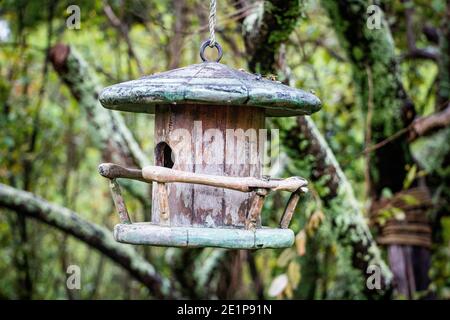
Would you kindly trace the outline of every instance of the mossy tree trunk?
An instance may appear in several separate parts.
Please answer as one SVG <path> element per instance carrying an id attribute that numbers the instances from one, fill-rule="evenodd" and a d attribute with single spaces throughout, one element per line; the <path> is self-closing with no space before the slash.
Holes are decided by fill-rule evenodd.
<path id="1" fill-rule="evenodd" d="M 169 280 L 161 276 L 152 265 L 139 255 L 132 247 L 116 242 L 113 237 L 110 231 L 103 227 L 92 223 L 84 219 L 76 213 L 64 207 L 50 203 L 30 193 L 0 184 L 0 206 L 10 209 L 27 217 L 33 218 L 60 230 L 75 237 L 91 247 L 96 249 L 128 271 L 133 278 L 145 285 L 156 298 L 166 298 L 171 296 L 172 294 Z"/>
<path id="2" fill-rule="evenodd" d="M 303 5 L 303 1 L 293 0 L 272 0 L 259 3 L 257 8 L 245 19 L 245 23 L 242 24 L 246 51 L 249 55 L 248 67 L 251 71 L 263 74 L 273 74 L 276 68 L 275 61 L 275 57 L 281 44 L 288 40 L 290 34 L 296 25 L 301 14 Z M 242 6 L 249 1 L 237 1 L 238 5 Z"/>
<path id="3" fill-rule="evenodd" d="M 438 131 L 427 137 L 422 137 L 419 142 L 424 147 L 417 155 L 420 162 L 425 162 L 424 166 L 426 167 L 430 174 L 426 180 L 434 191 L 435 201 L 438 205 L 435 209 L 433 217 L 433 233 L 435 242 L 441 242 L 442 236 L 441 218 L 445 216 L 450 216 L 450 149 L 448 142 L 450 139 L 450 128 L 446 127 Z M 440 112 L 450 108 L 450 2 L 447 2 L 447 7 L 443 23 L 440 29 L 439 38 L 439 69 L 435 111 Z"/>
<path id="4" fill-rule="evenodd" d="M 391 137 L 409 125 L 415 117 L 414 104 L 409 100 L 401 82 L 398 64 L 395 53 L 395 47 L 390 30 L 383 16 L 380 20 L 380 28 L 371 29 L 367 26 L 368 18 L 367 10 L 369 6 L 377 3 L 367 0 L 322 0 L 322 5 L 326 10 L 331 20 L 331 25 L 334 29 L 341 45 L 352 65 L 354 82 L 356 86 L 360 107 L 367 121 L 366 127 L 369 132 L 367 144 L 374 145 Z M 382 196 L 384 189 L 388 189 L 393 193 L 401 191 L 407 174 L 407 169 L 414 165 L 406 135 L 401 135 L 395 139 L 379 148 L 367 157 L 370 172 L 369 193 L 373 201 L 378 201 Z M 392 267 L 397 288 L 400 293 L 411 298 L 415 290 L 421 291 L 427 289 L 429 284 L 427 269 L 430 263 L 430 253 L 428 249 L 415 246 L 403 246 L 391 245 L 389 248 Z M 407 270 L 415 270 L 411 276 L 405 277 Z M 399 268 L 399 264 L 405 267 Z"/>
<path id="5" fill-rule="evenodd" d="M 98 149 L 102 151 L 102 157 L 104 162 L 115 162 L 122 165 L 141 168 L 150 163 L 146 156 L 131 132 L 126 125 L 122 116 L 117 112 L 113 112 L 102 107 L 98 99 L 102 86 L 92 69 L 80 54 L 72 47 L 60 43 L 55 45 L 50 49 L 49 58 L 54 68 L 57 72 L 61 79 L 67 86 L 74 98 L 78 101 L 80 108 L 88 118 L 90 136 Z M 145 211 L 150 215 L 150 199 L 151 191 L 139 184 L 122 178 L 120 182 L 128 192 L 142 203 Z"/>
<path id="6" fill-rule="evenodd" d="M 89 129 L 92 131 L 92 138 L 103 151 L 104 158 L 116 161 L 124 165 L 142 167 L 149 164 L 149 161 L 130 131 L 127 127 L 122 116 L 116 112 L 113 112 L 102 107 L 98 99 L 102 87 L 99 81 L 87 63 L 79 53 L 72 47 L 62 44 L 58 44 L 51 48 L 49 55 L 53 66 L 62 80 L 68 87 L 73 96 L 78 102 L 81 108 L 88 118 L 90 125 Z"/>
<path id="7" fill-rule="evenodd" d="M 375 264 L 381 267 L 382 274 L 383 290 L 368 290 L 364 292 L 365 296 L 373 298 L 385 295 L 389 291 L 392 277 L 391 273 L 382 259 L 380 253 L 365 221 L 350 184 L 347 180 L 335 158 L 333 153 L 311 119 L 307 117 L 299 117 L 293 126 L 287 125 L 282 121 L 276 122 L 276 126 L 281 130 L 282 145 L 286 147 L 286 152 L 311 182 L 315 185 L 323 185 L 320 196 L 324 203 L 325 212 L 335 229 L 339 243 L 347 250 L 351 252 L 351 264 L 358 274 L 361 281 L 360 288 L 366 288 L 365 281 L 368 264 Z M 299 20 L 304 5 L 303 1 L 265 1 L 263 6 L 257 9 L 242 22 L 242 26 L 245 39 L 247 53 L 249 54 L 249 69 L 253 72 L 260 72 L 264 74 L 279 74 L 284 71 L 277 68 L 276 55 L 282 43 L 286 41 Z"/>
<path id="8" fill-rule="evenodd" d="M 395 46 L 387 22 L 381 19 L 381 29 L 368 29 L 367 24 L 367 9 L 374 1 L 364 0 L 322 0 L 322 4 L 328 13 L 331 20 L 331 25 L 335 30 L 341 46 L 345 51 L 352 65 L 354 82 L 356 86 L 358 95 L 358 101 L 366 118 L 369 112 L 369 107 L 373 104 L 373 115 L 370 120 L 371 140 L 372 144 L 380 142 L 396 133 L 412 122 L 415 116 L 414 107 L 406 94 L 401 82 L 395 52 Z M 383 188 L 388 188 L 394 192 L 400 191 L 407 172 L 405 168 L 407 164 L 413 164 L 407 141 L 407 137 L 404 135 L 381 148 L 377 149 L 371 159 L 371 195 L 375 198 L 380 198 Z"/>
<path id="9" fill-rule="evenodd" d="M 443 24 L 440 29 L 439 45 L 440 49 L 439 62 L 439 82 L 438 89 L 437 110 L 435 111 L 440 111 L 444 109 L 449 105 L 450 101 L 450 35 L 450 2 L 447 2 L 447 6 Z"/>
<path id="10" fill-rule="evenodd" d="M 447 2 L 446 17 L 443 25 L 441 29 L 440 44 L 440 63 L 439 90 L 439 97 L 436 111 L 440 111 L 446 108 L 450 108 L 450 2 Z M 450 216 L 450 169 L 450 152 L 447 153 L 442 164 L 443 171 L 442 169 L 439 173 L 440 186 L 442 186 L 443 191 L 440 198 L 441 198 L 443 204 L 439 216 Z M 446 137 L 447 145 L 450 138 L 450 128 L 447 128 L 443 130 Z"/>

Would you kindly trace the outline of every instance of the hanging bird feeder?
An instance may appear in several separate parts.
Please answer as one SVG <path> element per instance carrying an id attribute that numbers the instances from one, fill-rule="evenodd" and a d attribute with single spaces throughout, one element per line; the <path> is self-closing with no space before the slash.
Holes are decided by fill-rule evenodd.
<path id="1" fill-rule="evenodd" d="M 301 194 L 307 192 L 307 181 L 299 176 L 283 179 L 274 179 L 262 176 L 264 144 L 258 137 L 265 127 L 265 117 L 282 117 L 308 115 L 319 110 L 321 104 L 318 98 L 312 94 L 218 63 L 223 54 L 220 45 L 214 41 L 213 46 L 218 50 L 218 59 L 212 62 L 205 59 L 204 50 L 212 44 L 211 38 L 201 46 L 200 54 L 202 63 L 157 74 L 118 84 L 105 88 L 100 95 L 100 102 L 105 108 L 123 111 L 155 114 L 155 165 L 137 169 L 129 169 L 110 163 L 99 165 L 99 173 L 110 180 L 113 198 L 121 221 L 114 229 L 114 238 L 123 243 L 181 247 L 217 247 L 239 249 L 280 248 L 292 246 L 295 234 L 288 227 Z M 132 223 L 118 185 L 116 178 L 134 179 L 153 184 L 152 211 L 152 222 Z M 278 228 L 261 227 L 261 211 L 266 196 L 272 191 L 291 192 Z"/>

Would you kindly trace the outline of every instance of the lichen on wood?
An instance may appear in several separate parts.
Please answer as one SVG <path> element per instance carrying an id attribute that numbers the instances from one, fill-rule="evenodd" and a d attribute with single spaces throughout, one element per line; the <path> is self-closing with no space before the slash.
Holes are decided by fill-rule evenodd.
<path id="1" fill-rule="evenodd" d="M 263 74 L 271 74 L 274 67 L 274 57 L 282 43 L 288 40 L 289 36 L 294 29 L 298 22 L 298 18 L 302 15 L 303 2 L 296 0 L 271 0 L 259 2 L 254 10 L 244 19 L 242 28 L 244 35 L 246 50 L 251 55 L 248 62 L 250 70 Z"/>
<path id="2" fill-rule="evenodd" d="M 374 3 L 368 0 L 322 0 L 321 2 L 330 17 L 332 25 L 352 67 L 354 81 L 357 91 L 358 104 L 366 121 L 366 145 L 374 145 L 391 138 L 403 130 L 407 130 L 415 116 L 414 104 L 410 101 L 402 84 L 398 61 L 395 52 L 395 46 L 389 26 L 380 8 L 377 14 L 381 14 L 379 28 L 369 28 L 367 24 L 368 20 L 367 8 Z M 403 191 L 408 172 L 406 168 L 415 166 L 407 139 L 407 135 L 398 135 L 395 139 L 367 154 L 366 159 L 370 172 L 368 176 L 369 195 L 374 203 L 382 199 L 384 190 L 388 190 L 393 193 Z M 414 291 L 427 290 L 429 282 L 427 269 L 430 262 L 430 252 L 423 247 L 416 250 L 406 246 L 398 247 L 392 244 L 388 249 L 391 265 L 397 287 L 398 292 L 409 297 Z M 405 279 L 404 275 L 409 269 L 413 269 L 416 284 L 410 282 Z M 412 181 L 413 188 L 417 181 Z"/>
<path id="3" fill-rule="evenodd" d="M 125 124 L 123 117 L 118 112 L 113 112 L 103 109 L 98 99 L 102 87 L 99 81 L 91 71 L 87 63 L 82 57 L 74 48 L 61 44 L 57 44 L 50 50 L 50 58 L 56 71 L 67 86 L 85 113 L 91 126 L 89 128 L 92 132 L 91 136 L 93 140 L 100 149 L 104 149 L 111 146 L 114 150 L 111 154 L 117 162 L 142 167 L 150 163 L 148 159 L 144 154 L 139 145 Z"/>
<path id="4" fill-rule="evenodd" d="M 367 143 L 375 144 L 391 136 L 411 123 L 415 116 L 414 106 L 408 98 L 401 82 L 398 63 L 395 53 L 395 47 L 389 27 L 383 16 L 380 20 L 380 28 L 371 29 L 367 27 L 367 9 L 373 2 L 368 0 L 346 1 L 322 0 L 321 3 L 329 15 L 333 27 L 339 40 L 340 46 L 344 49 L 351 64 L 353 72 L 353 77 L 357 92 L 356 98 L 366 120 L 369 104 L 375 105 L 374 114 L 370 119 L 371 137 Z M 407 146 L 406 136 L 401 136 L 382 148 L 377 149 L 370 168 L 372 193 L 378 198 L 383 188 L 388 188 L 394 192 L 401 190 L 403 186 L 403 181 L 406 175 L 405 165 L 413 160 Z M 397 161 L 386 161 L 386 157 Z"/>
<path id="5" fill-rule="evenodd" d="M 116 242 L 112 236 L 110 231 L 104 227 L 92 223 L 86 220 L 76 213 L 67 208 L 48 202 L 28 192 L 22 191 L 0 183 L 0 206 L 8 208 L 45 223 L 73 236 L 101 252 L 128 271 L 132 277 L 143 284 L 158 298 L 168 297 L 172 295 L 170 281 L 159 274 L 151 264 L 140 256 L 132 247 L 123 245 Z"/>
<path id="6" fill-rule="evenodd" d="M 365 297 L 382 297 L 392 286 L 392 275 L 381 256 L 380 252 L 369 230 L 361 209 L 355 197 L 351 186 L 343 173 L 330 148 L 310 118 L 300 116 L 295 123 L 275 121 L 275 126 L 279 128 L 284 148 L 297 168 L 301 170 L 312 183 L 314 187 L 319 187 L 323 191 L 320 195 L 324 203 L 324 209 L 330 217 L 331 224 L 337 228 L 332 230 L 337 236 L 343 252 L 348 252 L 350 268 L 354 268 L 350 273 L 358 276 L 362 280 L 367 276 L 366 272 L 368 264 L 374 264 L 380 267 L 384 290 L 365 292 Z M 280 43 L 286 40 L 295 24 L 288 24 L 286 29 L 273 23 L 269 28 L 257 27 L 271 17 L 264 17 L 265 11 L 260 8 L 252 13 L 260 16 L 249 16 L 243 27 L 246 44 L 252 43 L 246 46 L 247 52 L 251 56 L 249 64 L 251 71 L 260 70 L 268 74 L 283 73 L 284 70 L 278 70 L 275 66 L 275 58 L 279 45 L 263 54 L 260 53 L 266 48 L 262 44 L 267 42 L 271 33 L 280 29 L 284 31 L 284 36 L 280 38 Z M 306 1 L 284 2 L 295 11 L 299 6 L 301 12 Z M 293 12 L 278 4 L 278 9 L 282 8 L 288 12 Z M 299 13 L 294 19 L 299 20 L 301 15 Z M 290 174 L 298 174 L 298 169 Z M 248 25 L 255 22 L 259 25 Z M 350 281 L 360 281 L 355 278 Z M 344 260 L 348 255 L 343 255 Z M 277 1 L 272 1 L 273 5 Z"/>
<path id="7" fill-rule="evenodd" d="M 366 222 L 361 207 L 354 194 L 353 188 L 340 167 L 333 153 L 313 122 L 310 118 L 303 117 L 297 119 L 296 123 L 282 127 L 281 132 L 282 137 L 286 144 L 285 150 L 294 162 L 296 167 L 309 174 L 307 178 L 312 181 L 323 203 L 327 216 L 330 221 L 339 244 L 350 251 L 353 267 L 359 269 L 364 276 L 369 265 L 376 265 L 380 267 L 383 286 L 383 290 L 376 292 L 367 292 L 367 295 L 383 295 L 384 291 L 390 289 L 392 274 L 384 261 Z"/>
<path id="8" fill-rule="evenodd" d="M 102 151 L 103 159 L 130 166 L 142 167 L 151 163 L 144 153 L 126 125 L 123 118 L 119 113 L 104 109 L 101 105 L 98 99 L 102 86 L 88 64 L 75 48 L 62 44 L 57 44 L 49 52 L 50 60 L 61 79 L 68 87 L 73 96 L 78 102 L 80 108 L 85 114 L 89 123 L 88 132 L 93 142 L 98 149 Z M 120 184 L 131 194 L 142 203 L 149 207 L 148 191 L 142 189 L 141 185 L 125 180 L 119 180 Z"/>

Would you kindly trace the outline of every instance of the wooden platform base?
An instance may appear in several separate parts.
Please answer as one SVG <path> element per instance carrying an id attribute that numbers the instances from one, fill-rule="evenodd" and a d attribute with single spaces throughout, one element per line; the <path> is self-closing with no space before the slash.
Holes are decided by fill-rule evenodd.
<path id="1" fill-rule="evenodd" d="M 286 248 L 293 245 L 295 237 L 294 233 L 291 229 L 269 228 L 265 227 L 259 228 L 254 231 L 242 229 L 228 228 L 212 228 L 190 227 L 164 227 L 148 223 L 135 223 L 131 224 L 119 224 L 114 227 L 114 236 L 117 241 L 123 243 L 147 245 L 170 247 L 216 247 L 234 249 Z"/>

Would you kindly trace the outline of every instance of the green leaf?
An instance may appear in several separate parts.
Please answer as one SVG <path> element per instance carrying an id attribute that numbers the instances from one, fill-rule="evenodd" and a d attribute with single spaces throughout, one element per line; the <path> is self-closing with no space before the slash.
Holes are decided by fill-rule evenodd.
<path id="1" fill-rule="evenodd" d="M 404 181 L 403 186 L 404 189 L 408 189 L 416 178 L 417 171 L 417 167 L 414 163 L 414 165 L 412 165 L 410 169 L 409 169 Z"/>
<path id="2" fill-rule="evenodd" d="M 403 194 L 405 195 L 401 195 L 400 198 L 402 200 L 408 205 L 410 206 L 414 206 L 420 204 L 420 201 L 416 198 L 414 196 L 407 194 Z"/>

